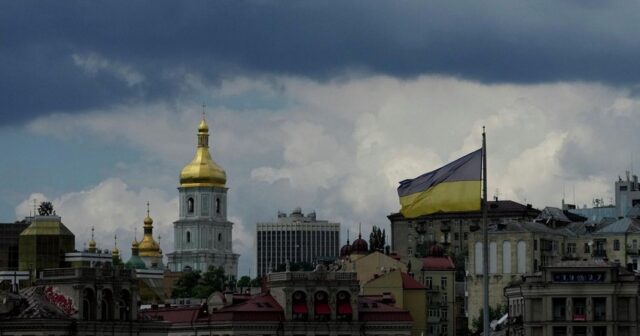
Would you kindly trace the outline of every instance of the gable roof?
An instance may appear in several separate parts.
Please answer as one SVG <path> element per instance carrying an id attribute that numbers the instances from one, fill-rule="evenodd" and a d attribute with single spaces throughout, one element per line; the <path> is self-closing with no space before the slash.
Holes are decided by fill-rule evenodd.
<path id="1" fill-rule="evenodd" d="M 408 274 L 403 272 L 401 272 L 402 285 L 403 289 L 426 289 L 423 285 Z"/>
<path id="2" fill-rule="evenodd" d="M 453 261 L 450 256 L 443 256 L 439 257 L 430 256 L 422 258 L 422 270 L 427 271 L 448 271 L 455 270 L 455 265 Z"/>

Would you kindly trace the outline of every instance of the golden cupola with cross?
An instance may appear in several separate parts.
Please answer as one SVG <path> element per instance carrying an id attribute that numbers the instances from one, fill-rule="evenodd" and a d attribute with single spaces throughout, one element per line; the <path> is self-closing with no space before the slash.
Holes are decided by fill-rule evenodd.
<path id="1" fill-rule="evenodd" d="M 149 203 L 147 203 L 147 215 L 144 220 L 144 235 L 142 239 L 138 244 L 139 256 L 142 257 L 161 257 L 160 247 L 158 243 L 154 240 L 153 235 L 153 220 L 150 216 Z"/>
<path id="2" fill-rule="evenodd" d="M 223 168 L 214 162 L 209 150 L 209 128 L 205 120 L 204 115 L 199 125 L 197 135 L 198 143 L 195 155 L 192 161 L 183 168 L 180 174 L 180 187 L 220 187 L 224 188 L 226 184 L 226 173 Z"/>

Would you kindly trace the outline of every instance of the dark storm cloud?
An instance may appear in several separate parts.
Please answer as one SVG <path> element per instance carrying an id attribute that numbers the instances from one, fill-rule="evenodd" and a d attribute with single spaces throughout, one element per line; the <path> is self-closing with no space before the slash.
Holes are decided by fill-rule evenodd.
<path id="1" fill-rule="evenodd" d="M 73 112 L 136 100 L 170 99 L 179 92 L 180 73 L 194 72 L 213 82 L 225 76 L 275 74 L 297 75 L 323 80 L 339 77 L 347 71 L 383 74 L 404 78 L 425 74 L 444 74 L 486 82 L 532 83 L 567 80 L 598 81 L 616 85 L 636 83 L 640 80 L 640 41 L 637 36 L 640 26 L 638 3 L 617 1 L 606 2 L 554 1 L 355 1 L 351 2 L 335 1 L 162 1 L 48 2 L 6 1 L 0 5 L 0 125 L 19 122 L 53 111 Z M 132 86 L 108 71 L 89 73 L 74 64 L 73 55 L 96 54 L 110 61 L 129 66 L 144 77 L 144 82 Z"/>

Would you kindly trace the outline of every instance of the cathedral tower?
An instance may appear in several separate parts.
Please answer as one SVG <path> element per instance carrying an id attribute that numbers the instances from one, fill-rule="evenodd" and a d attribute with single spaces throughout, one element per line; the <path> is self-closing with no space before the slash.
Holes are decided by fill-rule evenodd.
<path id="1" fill-rule="evenodd" d="M 227 220 L 227 199 L 226 174 L 224 170 L 214 162 L 209 151 L 209 129 L 204 116 L 198 128 L 196 153 L 194 159 L 182 169 L 180 176 L 179 197 L 179 219 L 174 222 L 174 252 L 167 254 L 171 271 L 178 272 L 187 269 L 206 271 L 209 266 L 223 267 L 226 275 L 236 276 L 239 255 L 232 252 L 232 229 L 233 223 Z"/>

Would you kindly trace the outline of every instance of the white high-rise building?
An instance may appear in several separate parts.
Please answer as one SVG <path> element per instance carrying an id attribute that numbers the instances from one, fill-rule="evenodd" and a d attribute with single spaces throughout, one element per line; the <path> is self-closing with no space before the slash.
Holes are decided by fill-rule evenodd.
<path id="1" fill-rule="evenodd" d="M 331 223 L 325 220 L 317 220 L 315 212 L 303 216 L 301 208 L 296 208 L 288 217 L 285 213 L 279 212 L 277 221 L 273 223 L 257 223 L 256 230 L 256 251 L 257 275 L 261 277 L 280 265 L 288 263 L 299 263 L 303 262 L 314 263 L 320 260 L 334 260 L 338 258 L 339 252 L 339 241 L 340 223 Z"/>
<path id="2" fill-rule="evenodd" d="M 168 254 L 168 266 L 171 271 L 178 272 L 187 269 L 206 271 L 210 266 L 221 267 L 225 270 L 226 275 L 237 276 L 238 254 L 233 253 L 232 246 L 232 229 L 233 223 L 227 220 L 227 199 L 226 174 L 222 168 L 214 162 L 209 151 L 209 128 L 203 117 L 198 129 L 198 143 L 194 159 L 182 169 L 180 176 L 179 197 L 179 219 L 174 222 L 174 252 Z"/>

